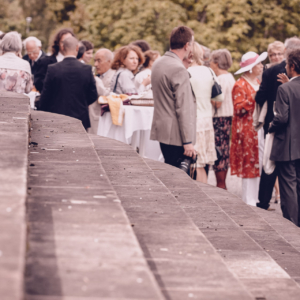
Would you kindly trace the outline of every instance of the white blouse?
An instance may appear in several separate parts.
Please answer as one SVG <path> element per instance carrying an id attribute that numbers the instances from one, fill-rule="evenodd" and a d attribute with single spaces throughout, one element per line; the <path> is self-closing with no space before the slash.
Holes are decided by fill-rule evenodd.
<path id="1" fill-rule="evenodd" d="M 151 78 L 151 69 L 147 68 L 142 71 L 135 76 L 135 80 L 134 80 L 137 91 L 138 89 L 138 94 L 141 94 L 150 91 L 152 87 L 151 84 L 145 86 L 142 84 L 143 80 L 147 78 L 149 75 Z"/>
<path id="2" fill-rule="evenodd" d="M 205 66 L 193 66 L 188 69 L 188 73 L 189 72 L 191 76 L 190 81 L 196 98 L 197 108 L 197 118 L 203 118 L 208 117 L 212 118 L 212 107 L 211 100 L 212 87 L 214 84 L 214 78 L 218 83 L 218 80 L 214 72 L 209 68 Z M 212 100 L 219 101 L 223 101 L 223 94 L 221 94 Z"/>
<path id="3" fill-rule="evenodd" d="M 233 115 L 233 107 L 232 90 L 235 83 L 235 79 L 231 73 L 226 73 L 228 74 L 222 74 L 217 77 L 220 84 L 222 88 L 222 92 L 224 96 L 224 100 L 220 108 L 219 107 L 216 111 L 214 107 L 213 108 L 213 117 L 232 117 Z"/>

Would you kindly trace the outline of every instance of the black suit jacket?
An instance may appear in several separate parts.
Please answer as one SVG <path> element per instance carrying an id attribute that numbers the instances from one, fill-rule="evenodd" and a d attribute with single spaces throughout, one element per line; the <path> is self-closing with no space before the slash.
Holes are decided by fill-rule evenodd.
<path id="1" fill-rule="evenodd" d="M 292 161 L 300 158 L 300 133 L 299 135 L 300 123 L 300 77 L 297 77 L 289 82 L 284 84 L 278 88 L 278 90 L 275 107 L 275 115 L 272 123 L 269 132 L 275 132 L 274 140 L 270 159 L 274 161 Z"/>
<path id="2" fill-rule="evenodd" d="M 262 77 L 262 81 L 259 90 L 256 95 L 255 100 L 262 107 L 266 100 L 268 104 L 267 116 L 266 114 L 264 129 L 267 133 L 269 126 L 270 122 L 272 121 L 274 116 L 273 109 L 273 103 L 275 102 L 278 88 L 281 84 L 281 83 L 277 81 L 278 79 L 277 75 L 281 73 L 286 73 L 285 67 L 287 63 L 284 61 L 279 64 L 272 67 L 264 71 Z"/>
<path id="3" fill-rule="evenodd" d="M 92 69 L 90 65 L 83 64 L 73 57 L 69 57 L 60 62 L 55 64 L 49 65 L 40 100 L 40 109 L 46 111 L 65 115 L 76 118 L 82 121 L 84 127 L 86 128 L 90 127 L 90 123 L 88 110 L 88 106 L 97 100 L 98 96 L 94 77 L 92 73 Z"/>
<path id="4" fill-rule="evenodd" d="M 42 93 L 44 82 L 47 72 L 48 66 L 57 62 L 56 56 L 50 55 L 52 56 L 46 56 L 38 60 L 36 68 L 37 69 L 35 74 L 34 75 L 34 84 L 37 90 L 41 93 Z"/>
<path id="5" fill-rule="evenodd" d="M 34 76 L 36 74 L 38 67 L 38 63 L 42 58 L 46 56 L 46 55 L 42 50 L 42 54 L 41 56 L 33 65 L 32 67 L 32 61 L 29 57 L 28 54 L 24 55 L 23 58 L 24 60 L 28 61 L 31 67 L 31 72 Z"/>

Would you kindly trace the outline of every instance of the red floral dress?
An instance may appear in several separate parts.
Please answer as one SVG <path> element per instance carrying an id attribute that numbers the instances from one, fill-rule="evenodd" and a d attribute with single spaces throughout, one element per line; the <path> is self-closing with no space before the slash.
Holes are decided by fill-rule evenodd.
<path id="1" fill-rule="evenodd" d="M 232 95 L 234 107 L 234 112 L 232 124 L 232 134 L 230 158 L 231 172 L 232 175 L 236 175 L 243 178 L 252 178 L 259 177 L 259 160 L 258 137 L 253 125 L 253 114 L 255 106 L 255 101 L 252 96 L 255 92 L 252 86 L 242 77 L 235 83 L 232 91 Z"/>

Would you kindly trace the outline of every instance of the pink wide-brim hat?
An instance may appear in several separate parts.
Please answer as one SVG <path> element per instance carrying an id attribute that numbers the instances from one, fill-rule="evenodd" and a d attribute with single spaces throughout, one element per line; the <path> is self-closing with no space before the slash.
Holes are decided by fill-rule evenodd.
<path id="1" fill-rule="evenodd" d="M 243 55 L 241 60 L 240 67 L 241 67 L 238 71 L 234 73 L 235 75 L 239 74 L 252 70 L 253 67 L 266 59 L 268 55 L 267 52 L 263 52 L 260 56 L 256 53 L 251 51 Z"/>

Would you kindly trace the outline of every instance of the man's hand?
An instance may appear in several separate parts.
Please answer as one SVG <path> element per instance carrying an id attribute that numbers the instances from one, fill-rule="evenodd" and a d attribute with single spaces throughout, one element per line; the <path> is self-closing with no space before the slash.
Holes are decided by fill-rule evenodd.
<path id="1" fill-rule="evenodd" d="M 196 156 L 196 150 L 195 150 L 193 145 L 191 144 L 185 144 L 187 145 L 183 145 L 184 149 L 185 150 L 183 154 L 186 156 L 195 158 Z"/>
<path id="2" fill-rule="evenodd" d="M 283 83 L 289 82 L 289 79 L 286 74 L 282 73 L 280 74 L 277 75 L 277 77 L 280 78 L 276 81 Z"/>

